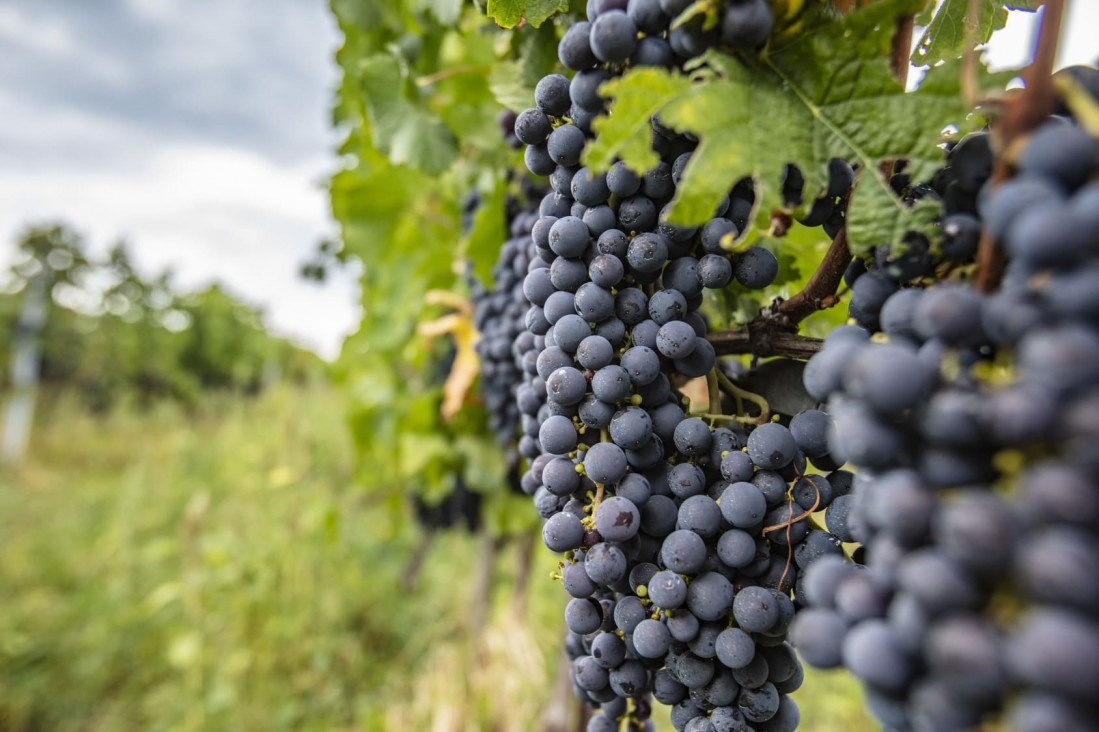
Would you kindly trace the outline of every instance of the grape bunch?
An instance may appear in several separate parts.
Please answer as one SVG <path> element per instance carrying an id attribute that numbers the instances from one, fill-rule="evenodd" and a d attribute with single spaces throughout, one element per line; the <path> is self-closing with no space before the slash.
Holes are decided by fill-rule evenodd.
<path id="1" fill-rule="evenodd" d="M 1005 249 L 1009 261 L 1000 291 L 982 296 L 965 280 L 894 289 L 872 318 L 855 318 L 884 336 L 851 325 L 835 330 L 803 372 L 807 391 L 827 404 L 836 421 L 828 446 L 858 468 L 853 493 L 840 513 L 835 502 L 826 515 L 827 526 L 845 541 L 860 542 L 857 565 L 838 557 L 824 559 L 806 575 L 805 598 L 810 606 L 793 622 L 792 639 L 804 659 L 817 667 L 847 666 L 864 684 L 870 709 L 888 728 L 898 730 L 963 730 L 1004 712 L 1010 729 L 1031 732 L 1095 729 L 1099 675 L 1099 472 L 1099 142 L 1073 121 L 1057 117 L 1034 129 L 1017 154 L 1015 176 L 995 188 L 985 187 L 991 156 L 965 151 L 981 138 L 966 138 L 950 155 L 983 162 L 970 168 L 951 162 L 975 208 L 943 218 L 945 242 L 957 216 L 975 217 L 965 227 L 975 245 L 982 229 Z"/>
<path id="2" fill-rule="evenodd" d="M 812 227 L 820 226 L 829 238 L 835 238 L 845 223 L 848 198 L 854 183 L 855 171 L 851 164 L 840 158 L 831 158 L 828 163 L 828 177 L 825 192 L 811 202 L 805 215 L 797 220 L 801 225 Z M 803 203 L 803 192 L 805 184 L 803 173 L 796 165 L 789 164 L 784 168 L 782 180 L 784 202 L 791 207 L 800 207 Z"/>
<path id="3" fill-rule="evenodd" d="M 801 667 L 786 637 L 803 571 L 823 556 L 843 556 L 840 539 L 812 522 L 809 515 L 847 496 L 852 478 L 829 453 L 826 436 L 832 419 L 818 409 L 788 416 L 788 424 L 692 414 L 678 386 L 721 369 L 700 311 L 704 289 L 765 288 L 778 276 L 778 259 L 766 248 L 732 246 L 748 226 L 756 196 L 751 179 L 736 184 L 705 225 L 687 227 L 670 224 L 665 215 L 696 142 L 653 121 L 653 146 L 661 162 L 639 175 L 619 161 L 604 175 L 578 165 L 595 116 L 604 112 L 596 87 L 628 63 L 676 64 L 716 43 L 754 48 L 763 41 L 732 32 L 771 13 L 764 2 L 730 3 L 722 34 L 701 42 L 689 35 L 702 25 L 689 23 L 668 30 L 675 3 L 592 3 L 590 21 L 569 28 L 559 46 L 560 61 L 577 75 L 550 74 L 537 84 L 534 107 L 518 114 L 515 131 L 532 174 L 548 176 L 552 192 L 543 197 L 528 245 L 530 259 L 522 290 L 530 305 L 515 349 L 524 380 L 515 392 L 523 427 L 518 450 L 531 464 L 521 483 L 546 521 L 542 537 L 549 548 L 565 554 L 559 576 L 571 598 L 564 613 L 576 696 L 602 708 L 588 729 L 616 729 L 623 718 L 636 728 L 648 728 L 651 697 L 673 707 L 672 720 L 678 730 L 794 730 L 801 715 L 789 695 L 802 683 Z M 853 179 L 852 166 L 838 159 L 830 167 L 829 189 L 810 208 L 824 225 L 841 226 L 844 204 Z M 790 198 L 801 195 L 800 170 L 787 168 Z M 808 471 L 808 461 L 829 474 Z"/>
<path id="4" fill-rule="evenodd" d="M 806 472 L 807 454 L 828 465 L 827 436 L 832 420 L 823 412 L 811 410 L 795 415 L 788 426 L 768 421 L 749 430 L 711 427 L 698 417 L 681 418 L 663 442 L 675 454 L 644 469 L 626 460 L 619 474 L 590 477 L 607 466 L 601 454 L 618 456 L 613 442 L 598 442 L 585 451 L 535 461 L 543 484 L 535 498 L 540 507 L 565 505 L 548 515 L 542 537 L 549 548 L 567 553 L 560 577 L 571 599 L 565 610 L 568 648 L 579 698 L 611 706 L 594 719 L 590 729 L 615 729 L 621 697 L 632 698 L 650 691 L 656 700 L 672 706 L 672 722 L 679 730 L 794 730 L 801 715 L 789 695 L 800 686 L 803 672 L 785 634 L 795 614 L 794 592 L 805 569 L 826 557 L 843 557 L 840 538 L 813 525 L 808 515 L 846 497 L 853 476 L 839 469 L 826 476 Z"/>

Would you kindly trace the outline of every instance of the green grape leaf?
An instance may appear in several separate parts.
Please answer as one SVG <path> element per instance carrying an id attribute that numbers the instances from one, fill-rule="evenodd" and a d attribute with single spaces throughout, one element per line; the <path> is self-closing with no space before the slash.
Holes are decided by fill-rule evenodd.
<path id="1" fill-rule="evenodd" d="M 398 445 L 400 476 L 406 479 L 419 477 L 434 462 L 444 462 L 453 460 L 453 446 L 445 436 L 428 432 L 419 433 L 407 431 L 400 435 Z"/>
<path id="2" fill-rule="evenodd" d="M 406 164 L 429 173 L 438 173 L 446 170 L 457 156 L 457 145 L 452 132 L 427 109 L 409 96 L 406 71 L 395 57 L 389 54 L 378 54 L 362 61 L 361 75 L 367 110 L 374 142 L 379 151 L 383 151 L 394 164 Z"/>
<path id="3" fill-rule="evenodd" d="M 648 148 L 648 116 L 657 112 L 662 123 L 677 130 L 694 132 L 700 142 L 686 169 L 670 213 L 674 223 L 698 223 L 707 219 L 736 181 L 750 175 L 756 180 L 759 216 L 766 221 L 772 211 L 787 208 L 780 191 L 784 164 L 797 163 L 805 177 L 804 200 L 809 202 L 826 188 L 828 159 L 838 156 L 858 165 L 856 188 L 849 203 L 848 238 L 853 251 L 860 252 L 885 241 L 896 242 L 909 229 L 929 231 L 933 217 L 926 206 L 906 207 L 879 173 L 880 162 L 903 157 L 914 180 L 926 179 L 941 162 L 940 135 L 948 125 L 964 120 L 968 111 L 961 96 L 959 64 L 953 62 L 931 69 L 918 90 L 910 93 L 890 74 L 888 57 L 895 16 L 920 12 L 927 0 L 887 0 L 858 9 L 839 22 L 826 23 L 759 58 L 742 60 L 714 52 L 703 58 L 690 78 L 656 69 L 633 70 L 603 89 L 615 100 L 608 119 L 597 123 L 598 139 L 586 153 L 585 162 L 603 170 L 618 156 L 637 171 L 650 167 L 657 158 Z"/>
<path id="4" fill-rule="evenodd" d="M 524 20 L 528 23 L 537 28 L 555 13 L 567 11 L 569 6 L 568 0 L 488 0 L 487 9 L 487 14 L 503 27 L 510 28 L 517 26 Z"/>
<path id="5" fill-rule="evenodd" d="M 988 43 L 994 31 L 1004 28 L 1008 17 L 1007 9 L 1034 10 L 1037 6 L 1036 0 L 1013 0 L 1009 2 L 1002 0 L 977 0 L 977 18 L 970 18 L 971 0 L 944 0 L 923 32 L 911 56 L 912 63 L 918 66 L 931 66 L 943 60 L 960 56 L 965 51 L 972 26 L 974 43 Z"/>
<path id="6" fill-rule="evenodd" d="M 913 231 L 921 232 L 934 242 L 939 236 L 937 221 L 940 214 L 940 205 L 930 198 L 924 198 L 911 207 L 903 205 L 886 185 L 869 185 L 860 187 L 849 205 L 846 222 L 849 246 L 853 254 L 863 253 L 876 244 L 885 242 L 900 243 L 906 232 Z M 874 175 L 875 182 L 881 180 L 880 176 Z"/>
<path id="7" fill-rule="evenodd" d="M 643 171 L 655 165 L 660 159 L 651 148 L 652 129 L 650 118 L 666 106 L 675 103 L 691 90 L 691 81 L 685 76 L 650 67 L 634 69 L 623 76 L 604 83 L 599 90 L 601 94 L 614 100 L 613 113 L 596 119 L 594 123 L 595 138 L 584 151 L 584 163 L 599 170 L 607 170 L 619 157 L 635 170 Z"/>
<path id="8" fill-rule="evenodd" d="M 516 61 L 501 61 L 494 65 L 488 76 L 489 87 L 499 104 L 513 111 L 518 112 L 533 106 L 533 93 L 534 87 L 526 85 L 522 78 L 522 68 L 520 63 Z"/>
<path id="9" fill-rule="evenodd" d="M 461 263 L 472 258 L 479 274 L 487 278 L 507 233 L 503 208 L 510 187 L 520 188 L 506 176 L 522 157 L 502 143 L 497 122 L 501 79 L 513 84 L 512 93 L 529 107 L 537 80 L 555 68 L 558 28 L 555 23 L 524 23 L 512 33 L 501 33 L 483 12 L 486 0 L 331 0 L 344 39 L 335 57 L 343 72 L 332 118 L 346 134 L 338 149 L 345 164 L 329 179 L 332 213 L 338 221 L 345 254 L 363 262 L 360 274 L 362 315 L 358 331 L 346 340 L 335 372 L 347 393 L 347 417 L 357 449 L 356 481 L 384 500 L 395 523 L 405 519 L 409 493 L 437 503 L 461 480 L 484 493 L 486 522 L 506 530 L 535 528 L 539 517 L 529 510 L 529 498 L 511 496 L 504 478 L 504 453 L 496 446 L 483 405 L 465 397 L 468 385 L 454 379 L 455 372 L 471 377 L 468 342 L 471 328 L 463 306 L 451 313 L 438 292 L 463 293 L 467 288 Z M 469 232 L 462 234 L 463 201 L 473 187 L 480 189 L 482 205 Z M 467 356 L 446 374 L 449 355 L 456 348 Z M 462 403 L 447 421 L 439 418 L 448 393 L 451 409 Z M 511 67 L 492 73 L 502 57 Z"/>

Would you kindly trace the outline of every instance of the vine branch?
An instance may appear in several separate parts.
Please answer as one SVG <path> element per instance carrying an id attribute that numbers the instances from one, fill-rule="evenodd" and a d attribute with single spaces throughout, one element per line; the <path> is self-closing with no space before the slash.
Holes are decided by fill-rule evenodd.
<path id="1" fill-rule="evenodd" d="M 714 347 L 716 355 L 727 355 L 750 354 L 761 357 L 778 356 L 807 359 L 819 351 L 823 343 L 821 339 L 802 336 L 783 330 L 777 330 L 764 337 L 753 338 L 752 332 L 748 329 L 714 331 L 706 337 Z"/>
<path id="2" fill-rule="evenodd" d="M 1045 0 L 1034 60 L 1024 74 L 1026 86 L 1023 90 L 1009 98 L 1004 112 L 992 130 L 996 154 L 991 181 L 991 187 L 997 186 L 1011 176 L 1012 170 L 1006 153 L 1018 139 L 1024 136 L 1040 124 L 1053 112 L 1055 98 L 1052 76 L 1059 38 L 1064 6 L 1063 0 Z M 976 287 L 979 292 L 989 294 L 998 288 L 1006 264 L 1003 249 L 985 230 L 979 244 L 977 262 Z"/>
<path id="3" fill-rule="evenodd" d="M 797 335 L 797 324 L 816 311 L 833 306 L 837 303 L 836 293 L 851 258 L 845 228 L 841 228 L 813 274 L 802 290 L 790 298 L 764 309 L 745 329 L 717 331 L 707 336 L 717 355 L 750 354 L 761 357 L 780 356 L 807 359 L 820 350 L 822 343 L 820 339 Z"/>
<path id="4" fill-rule="evenodd" d="M 843 274 L 851 260 L 851 254 L 847 243 L 846 228 L 842 227 L 837 234 L 817 269 L 805 286 L 803 290 L 776 306 L 775 312 L 794 325 L 818 310 L 830 307 L 835 304 L 835 293 L 842 279 Z"/>
<path id="5" fill-rule="evenodd" d="M 903 86 L 907 86 L 907 79 L 910 66 L 910 59 L 912 39 L 914 28 L 914 15 L 901 15 L 896 18 L 894 32 L 891 43 L 890 68 L 893 75 Z"/>
<path id="6" fill-rule="evenodd" d="M 716 364 L 707 375 L 708 407 L 709 414 L 717 414 L 722 411 L 721 398 L 717 374 L 718 367 Z"/>

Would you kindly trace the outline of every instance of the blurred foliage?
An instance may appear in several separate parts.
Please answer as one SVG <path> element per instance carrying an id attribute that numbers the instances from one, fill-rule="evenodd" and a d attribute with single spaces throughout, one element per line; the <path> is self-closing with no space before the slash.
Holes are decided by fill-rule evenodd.
<path id="1" fill-rule="evenodd" d="M 82 236 L 62 224 L 30 228 L 19 239 L 16 258 L 0 295 L 0 364 L 8 364 L 23 292 L 31 277 L 44 277 L 53 303 L 38 342 L 42 356 L 41 378 L 46 384 L 77 387 L 91 406 L 104 409 L 127 397 L 147 404 L 157 397 L 169 397 L 191 403 L 204 391 L 214 389 L 253 393 L 278 380 L 304 381 L 322 374 L 325 366 L 317 356 L 267 332 L 258 310 L 241 302 L 215 283 L 198 292 L 184 293 L 175 285 L 170 270 L 148 279 L 136 270 L 125 242 L 114 244 L 100 261 L 88 256 Z M 7 371 L 0 373 L 0 387 L 7 386 Z"/>
<path id="2" fill-rule="evenodd" d="M 411 492 L 437 503 L 460 479 L 473 490 L 495 497 L 484 505 L 493 533 L 532 528 L 536 520 L 520 498 L 510 495 L 504 456 L 488 433 L 484 410 L 474 393 L 452 419 L 442 419 L 443 384 L 452 358 L 451 337 L 419 335 L 419 326 L 453 312 L 451 305 L 428 298 L 428 292 L 443 290 L 466 296 L 465 259 L 475 255 L 480 273 L 490 267 L 502 242 L 493 235 L 502 230 L 503 205 L 495 206 L 496 217 L 478 215 L 468 235 L 462 228 L 462 201 L 471 190 L 500 203 L 511 171 L 522 162 L 517 153 L 503 145 L 496 118 L 500 108 L 489 85 L 493 67 L 510 52 L 511 36 L 494 26 L 471 4 L 405 0 L 397 2 L 334 0 L 332 6 L 345 40 L 336 57 L 344 73 L 333 117 L 347 133 L 339 151 L 347 165 L 333 176 L 330 184 L 333 213 L 341 227 L 340 258 L 354 257 L 362 263 L 363 318 L 358 332 L 346 341 L 337 370 L 350 396 L 350 420 L 359 456 L 359 480 L 370 489 L 389 495 L 395 507 Z M 539 29 L 527 28 L 520 34 L 530 42 L 543 35 L 556 42 L 552 24 Z"/>
<path id="3" fill-rule="evenodd" d="M 255 399 L 211 395 L 189 410 L 168 399 L 142 410 L 119 408 L 105 415 L 88 410 L 78 395 L 47 390 L 29 456 L 18 471 L 0 471 L 0 596 L 0 728 L 8 732 L 263 730 L 530 730 L 549 703 L 563 633 L 557 632 L 566 594 L 547 578 L 557 559 L 538 544 L 527 590 L 517 589 L 522 553 L 514 541 L 484 549 L 483 538 L 460 532 L 435 532 L 416 586 L 400 590 L 420 533 L 393 523 L 385 503 L 353 486 L 355 455 L 342 420 L 344 395 L 328 387 L 305 388 L 275 387 Z M 795 696 L 805 713 L 803 731 L 870 730 L 850 676 L 809 671 L 810 679 Z M 475 585 L 466 579 L 476 564 L 495 560 L 490 618 L 484 627 L 470 628 Z M 655 716 L 670 731 L 666 713 Z"/>

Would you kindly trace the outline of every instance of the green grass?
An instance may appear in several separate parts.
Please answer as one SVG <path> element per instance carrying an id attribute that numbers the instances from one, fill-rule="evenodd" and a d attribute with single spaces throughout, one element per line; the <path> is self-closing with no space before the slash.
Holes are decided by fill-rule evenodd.
<path id="1" fill-rule="evenodd" d="M 401 510 L 352 486 L 354 458 L 336 391 L 321 387 L 305 390 L 274 390 L 254 400 L 231 398 L 188 414 L 167 404 L 143 413 L 122 409 L 109 415 L 91 416 L 63 397 L 44 408 L 29 457 L 21 468 L 0 475 L 0 730 L 522 730 L 537 729 L 549 703 L 560 645 L 564 592 L 548 576 L 556 560 L 540 546 L 535 550 L 528 593 L 515 593 L 519 541 L 488 548 L 478 537 L 456 532 L 437 533 L 415 589 L 402 590 L 400 583 L 420 535 Z M 807 730 L 871 730 L 845 676 L 811 677 L 798 696 Z M 476 568 L 493 558 L 492 608 L 482 628 L 472 628 Z"/>

